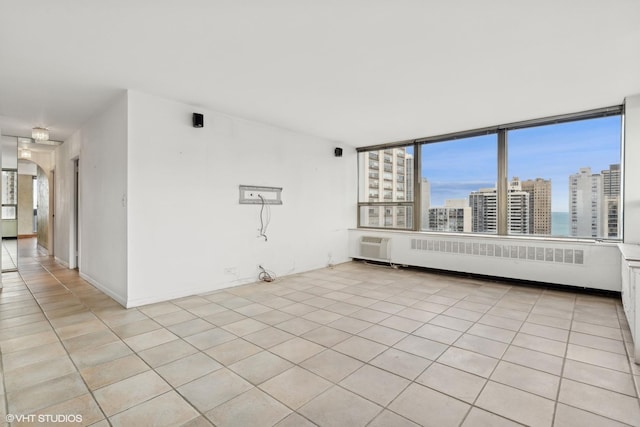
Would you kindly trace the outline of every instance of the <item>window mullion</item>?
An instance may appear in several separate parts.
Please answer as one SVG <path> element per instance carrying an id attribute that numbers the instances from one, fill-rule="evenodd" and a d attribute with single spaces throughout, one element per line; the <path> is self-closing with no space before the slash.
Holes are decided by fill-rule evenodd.
<path id="1" fill-rule="evenodd" d="M 507 131 L 502 129 L 498 132 L 497 151 L 498 158 L 497 163 L 497 213 L 496 211 L 497 231 L 498 235 L 508 235 L 508 193 L 507 160 Z"/>

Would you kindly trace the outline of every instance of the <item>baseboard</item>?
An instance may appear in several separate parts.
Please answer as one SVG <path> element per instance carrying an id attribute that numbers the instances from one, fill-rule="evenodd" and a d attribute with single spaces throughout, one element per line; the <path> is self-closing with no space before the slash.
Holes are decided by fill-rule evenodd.
<path id="1" fill-rule="evenodd" d="M 63 260 L 56 256 L 54 256 L 54 260 L 61 265 L 67 268 L 69 268 L 69 263 Z"/>
<path id="2" fill-rule="evenodd" d="M 31 238 L 37 237 L 37 234 L 19 234 L 17 237 L 18 239 Z"/>
<path id="3" fill-rule="evenodd" d="M 79 274 L 81 278 L 85 280 L 93 286 L 123 306 L 123 307 L 128 308 L 126 298 L 123 297 L 115 293 L 110 289 L 106 287 L 96 280 L 89 276 L 81 272 Z"/>

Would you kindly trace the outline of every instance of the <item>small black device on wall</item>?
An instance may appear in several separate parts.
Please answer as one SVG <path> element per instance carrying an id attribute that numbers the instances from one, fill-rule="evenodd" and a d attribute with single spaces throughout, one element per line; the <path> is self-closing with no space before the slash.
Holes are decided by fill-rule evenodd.
<path id="1" fill-rule="evenodd" d="M 335 157 L 342 157 L 343 151 L 343 149 L 339 147 L 337 147 L 334 149 L 334 153 Z"/>
<path id="2" fill-rule="evenodd" d="M 197 113 L 193 113 L 193 127 L 198 128 L 202 128 L 204 125 L 204 119 L 203 114 Z"/>

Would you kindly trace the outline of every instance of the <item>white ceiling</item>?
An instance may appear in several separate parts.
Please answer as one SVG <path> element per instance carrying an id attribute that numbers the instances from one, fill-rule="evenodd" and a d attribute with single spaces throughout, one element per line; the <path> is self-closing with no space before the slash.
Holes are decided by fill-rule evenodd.
<path id="1" fill-rule="evenodd" d="M 640 93 L 640 0 L 449 0 L 95 0 L 0 0 L 0 127 L 5 135 L 30 136 L 30 128 L 37 125 L 51 128 L 51 139 L 64 140 L 124 89 L 132 89 L 354 145 L 364 145 L 408 139 L 619 104 L 625 96 Z"/>

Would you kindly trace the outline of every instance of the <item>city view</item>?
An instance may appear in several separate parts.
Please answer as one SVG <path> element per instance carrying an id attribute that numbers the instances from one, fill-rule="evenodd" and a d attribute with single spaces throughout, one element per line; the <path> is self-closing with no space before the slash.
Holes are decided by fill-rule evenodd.
<path id="1" fill-rule="evenodd" d="M 620 150 L 621 116 L 612 116 L 508 131 L 508 188 L 507 197 L 509 234 L 615 239 L 619 238 L 619 227 L 621 223 L 620 194 L 621 183 Z M 395 148 L 361 153 L 361 163 L 360 190 L 360 201 L 373 203 L 360 208 L 360 226 L 412 229 L 414 216 L 414 189 L 420 191 L 420 229 L 426 231 L 497 233 L 497 138 L 494 134 L 421 145 L 421 176 L 419 186 L 413 185 L 414 147 Z M 387 202 L 397 202 L 390 206 L 383 206 Z"/>

